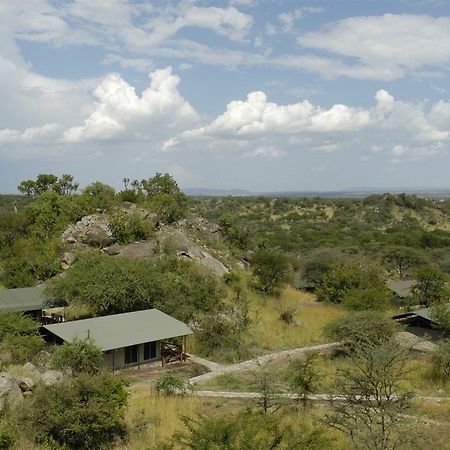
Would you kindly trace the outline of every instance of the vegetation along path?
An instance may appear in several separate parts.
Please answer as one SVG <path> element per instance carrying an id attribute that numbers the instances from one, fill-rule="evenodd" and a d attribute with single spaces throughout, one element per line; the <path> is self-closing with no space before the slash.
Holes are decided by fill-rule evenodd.
<path id="1" fill-rule="evenodd" d="M 245 371 L 249 369 L 255 368 L 261 365 L 275 360 L 281 358 L 292 356 L 297 356 L 311 351 L 316 352 L 327 351 L 337 347 L 340 343 L 334 343 L 322 344 L 298 348 L 271 353 L 246 361 L 239 363 L 227 365 L 222 365 L 202 358 L 194 355 L 189 355 L 192 362 L 193 362 L 203 365 L 208 368 L 210 372 L 191 378 L 190 382 L 194 384 L 210 380 L 222 374 L 236 372 Z"/>

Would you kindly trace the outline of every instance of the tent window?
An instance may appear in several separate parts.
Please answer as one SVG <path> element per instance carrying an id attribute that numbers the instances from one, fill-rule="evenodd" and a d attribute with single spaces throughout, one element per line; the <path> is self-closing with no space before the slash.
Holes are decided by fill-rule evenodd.
<path id="1" fill-rule="evenodd" d="M 144 344 L 144 360 L 147 360 L 156 358 L 156 341 L 152 342 L 148 342 Z"/>
<path id="2" fill-rule="evenodd" d="M 131 346 L 125 347 L 125 364 L 137 363 L 138 359 L 138 347 L 137 345 L 133 345 Z"/>

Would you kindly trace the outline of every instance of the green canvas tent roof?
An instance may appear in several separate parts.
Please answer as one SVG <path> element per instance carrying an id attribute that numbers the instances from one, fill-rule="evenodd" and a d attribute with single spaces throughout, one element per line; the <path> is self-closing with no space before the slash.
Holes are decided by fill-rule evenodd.
<path id="1" fill-rule="evenodd" d="M 403 298 L 407 297 L 412 294 L 411 293 L 411 289 L 413 285 L 418 281 L 414 279 L 402 280 L 397 280 L 389 279 L 386 283 L 389 289 L 395 293 L 400 297 Z"/>
<path id="2" fill-rule="evenodd" d="M 41 286 L 24 288 L 8 289 L 0 289 L 0 312 L 19 312 L 34 311 L 43 309 L 45 302 L 43 296 L 43 291 L 44 287 L 42 284 Z"/>
<path id="3" fill-rule="evenodd" d="M 106 351 L 138 344 L 182 336 L 193 334 L 186 324 L 156 309 L 146 310 L 107 316 L 80 320 L 48 325 L 42 327 L 67 342 L 72 342 L 76 339 L 92 339 L 97 346 Z"/>
<path id="4" fill-rule="evenodd" d="M 418 310 L 414 311 L 414 314 L 421 317 L 433 322 L 433 318 L 432 320 L 431 315 L 432 308 L 425 308 Z M 448 302 L 447 307 L 450 312 L 450 303 L 449 304 Z"/>

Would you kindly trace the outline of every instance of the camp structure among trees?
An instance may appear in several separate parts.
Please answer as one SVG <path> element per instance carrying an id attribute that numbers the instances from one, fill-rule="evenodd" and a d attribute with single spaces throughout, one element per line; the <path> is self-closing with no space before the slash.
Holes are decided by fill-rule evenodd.
<path id="1" fill-rule="evenodd" d="M 44 287 L 42 286 L 33 287 L 10 289 L 0 289 L 0 312 L 21 312 L 39 319 L 42 315 L 42 311 L 45 306 L 45 301 L 43 295 L 43 291 Z"/>
<path id="2" fill-rule="evenodd" d="M 429 308 L 424 308 L 413 311 L 406 312 L 393 317 L 394 320 L 406 326 L 408 331 L 419 336 L 426 336 L 436 339 L 442 338 L 445 334 L 445 331 L 442 325 L 435 316 L 433 307 L 427 307 Z M 444 305 L 450 313 L 450 302 L 449 304 Z"/>
<path id="3" fill-rule="evenodd" d="M 48 325 L 43 327 L 47 341 L 52 341 L 57 344 L 65 342 L 71 343 L 77 340 L 89 339 L 104 352 L 104 368 L 115 370 L 134 365 L 144 364 L 162 360 L 162 349 L 166 340 L 183 337 L 183 343 L 180 347 L 180 355 L 183 355 L 185 345 L 184 341 L 186 336 L 193 333 L 186 324 L 156 309 L 139 311 Z"/>

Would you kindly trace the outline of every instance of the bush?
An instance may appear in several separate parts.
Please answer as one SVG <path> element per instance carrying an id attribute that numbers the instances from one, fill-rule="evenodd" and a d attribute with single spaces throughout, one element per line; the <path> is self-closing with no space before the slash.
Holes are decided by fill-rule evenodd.
<path id="1" fill-rule="evenodd" d="M 185 395 L 190 392 L 192 392 L 193 388 L 189 381 L 184 379 L 180 375 L 169 373 L 167 373 L 162 375 L 156 380 L 155 387 L 158 393 L 161 393 L 167 395 Z"/>
<path id="2" fill-rule="evenodd" d="M 0 347 L 2 350 L 10 353 L 14 363 L 23 363 L 33 359 L 36 355 L 44 346 L 44 342 L 38 332 L 40 324 L 31 318 L 21 313 L 0 313 Z"/>
<path id="3" fill-rule="evenodd" d="M 352 353 L 358 349 L 369 346 L 381 344 L 390 340 L 394 333 L 399 330 L 399 326 L 392 319 L 385 317 L 382 313 L 371 311 L 361 311 L 338 318 L 334 320 L 325 326 L 324 331 L 326 336 L 340 343 L 346 352 Z"/>
<path id="4" fill-rule="evenodd" d="M 95 374 L 99 372 L 103 364 L 103 355 L 101 349 L 97 347 L 89 340 L 80 340 L 76 339 L 71 343 L 65 343 L 56 349 L 52 356 L 51 363 L 52 367 L 62 370 L 70 369 L 75 373 L 83 373 Z"/>
<path id="5" fill-rule="evenodd" d="M 8 450 L 12 448 L 15 442 L 15 431 L 9 426 L 5 423 L 4 422 L 0 422 L 0 450 Z"/>
<path id="6" fill-rule="evenodd" d="M 346 308 L 357 311 L 371 310 L 378 311 L 386 311 L 389 307 L 389 302 L 391 295 L 392 295 L 387 287 L 379 286 L 381 287 L 358 288 L 354 288 L 347 291 L 343 297 L 342 302 Z"/>
<path id="7" fill-rule="evenodd" d="M 227 449 L 244 449 L 249 450 L 272 449 L 299 449 L 320 450 L 329 447 L 330 443 L 320 428 L 309 427 L 302 423 L 298 424 L 286 424 L 285 416 L 278 414 L 263 414 L 246 409 L 237 414 L 206 417 L 200 416 L 196 419 L 184 418 L 187 433 L 179 433 L 175 435 L 175 443 L 181 444 L 181 448 L 188 448 L 194 450 Z M 176 444 L 171 448 L 179 448 Z"/>
<path id="8" fill-rule="evenodd" d="M 124 434 L 123 417 L 123 410 L 126 404 L 127 394 L 123 387 L 122 381 L 109 373 L 104 371 L 96 375 L 82 374 L 58 385 L 42 386 L 36 390 L 29 406 L 24 412 L 26 420 L 30 422 L 33 429 L 35 437 L 38 442 L 55 442 L 70 449 L 89 449 L 104 448 L 117 437 Z"/>
<path id="9" fill-rule="evenodd" d="M 445 381 L 450 380 L 450 339 L 444 339 L 439 344 L 439 348 L 433 353 L 432 360 L 432 369 L 433 373 L 436 377 Z"/>
<path id="10" fill-rule="evenodd" d="M 114 213 L 110 215 L 110 227 L 113 234 L 119 243 L 127 244 L 134 241 L 147 239 L 153 233 L 154 229 L 152 224 L 133 212 L 130 213 L 117 209 Z"/>

